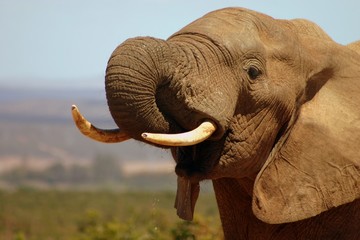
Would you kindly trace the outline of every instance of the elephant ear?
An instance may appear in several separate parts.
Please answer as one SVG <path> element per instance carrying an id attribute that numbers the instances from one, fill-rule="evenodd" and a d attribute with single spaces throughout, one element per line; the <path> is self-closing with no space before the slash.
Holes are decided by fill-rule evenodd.
<path id="1" fill-rule="evenodd" d="M 360 57 L 348 51 L 348 57 L 335 60 L 335 67 L 326 69 L 315 74 L 307 81 L 305 90 L 306 102 L 300 107 L 294 124 L 287 131 L 274 148 L 257 177 L 254 185 L 252 206 L 254 214 L 262 221 L 273 224 L 292 222 L 312 217 L 337 206 L 351 202 L 360 197 Z"/>

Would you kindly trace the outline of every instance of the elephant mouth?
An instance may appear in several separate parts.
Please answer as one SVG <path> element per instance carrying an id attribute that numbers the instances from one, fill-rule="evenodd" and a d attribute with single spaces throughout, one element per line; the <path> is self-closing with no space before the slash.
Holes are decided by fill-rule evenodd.
<path id="1" fill-rule="evenodd" d="M 209 175 L 214 167 L 218 164 L 220 158 L 226 135 L 219 140 L 215 141 L 208 140 L 192 146 L 188 146 L 176 147 L 171 149 L 176 163 L 175 171 L 178 176 L 189 179 L 192 182 L 198 182 L 209 178 Z"/>
<path id="2" fill-rule="evenodd" d="M 209 172 L 212 167 L 210 163 L 206 159 L 204 155 L 204 151 L 201 151 L 203 144 L 197 144 L 199 145 L 184 147 L 177 147 L 175 151 L 176 151 L 176 155 L 175 159 L 176 163 L 175 171 L 178 176 L 190 179 L 194 181 L 199 181 Z"/>
<path id="3" fill-rule="evenodd" d="M 180 124 L 176 124 L 176 127 L 180 133 L 174 134 L 165 134 L 143 133 L 142 136 L 146 141 L 151 142 L 158 146 L 163 147 L 170 146 L 173 157 L 176 163 L 175 172 L 178 176 L 194 182 L 198 182 L 202 180 L 207 179 L 209 174 L 218 161 L 219 160 L 223 141 L 221 140 L 226 138 L 223 133 L 219 141 L 218 138 L 213 136 L 218 128 L 218 123 L 212 120 L 204 120 L 197 128 L 189 131 L 183 128 Z"/>

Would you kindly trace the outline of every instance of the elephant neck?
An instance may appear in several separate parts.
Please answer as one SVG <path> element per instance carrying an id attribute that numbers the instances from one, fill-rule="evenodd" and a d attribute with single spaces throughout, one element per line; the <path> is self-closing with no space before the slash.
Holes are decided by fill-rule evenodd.
<path id="1" fill-rule="evenodd" d="M 266 235 L 270 236 L 273 229 L 270 225 L 262 222 L 256 218 L 252 212 L 251 203 L 252 205 L 252 192 L 254 181 L 253 179 L 220 178 L 222 179 L 213 180 L 213 185 L 219 210 L 220 216 L 225 237 L 225 239 L 257 239 Z"/>

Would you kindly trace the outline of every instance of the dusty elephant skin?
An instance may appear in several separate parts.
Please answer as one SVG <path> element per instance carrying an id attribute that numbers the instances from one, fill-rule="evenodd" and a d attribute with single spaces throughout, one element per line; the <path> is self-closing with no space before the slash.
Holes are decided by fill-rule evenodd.
<path id="1" fill-rule="evenodd" d="M 179 177 L 176 204 L 179 216 L 191 220 L 199 190 L 199 181 L 212 178 L 226 240 L 228 239 L 360 239 L 360 41 L 344 46 L 336 43 L 315 24 L 306 20 L 278 20 L 256 12 L 240 8 L 229 8 L 212 12 L 186 26 L 166 40 L 143 37 L 130 39 L 121 44 L 110 57 L 106 73 L 106 89 L 109 108 L 116 123 L 126 136 L 145 142 L 143 133 L 159 133 L 170 134 L 186 132 L 196 128 L 204 121 L 213 122 L 216 130 L 208 131 L 211 136 L 201 143 L 170 146 L 172 153 L 177 164 L 175 171 Z M 163 147 L 156 142 L 156 146 Z"/>

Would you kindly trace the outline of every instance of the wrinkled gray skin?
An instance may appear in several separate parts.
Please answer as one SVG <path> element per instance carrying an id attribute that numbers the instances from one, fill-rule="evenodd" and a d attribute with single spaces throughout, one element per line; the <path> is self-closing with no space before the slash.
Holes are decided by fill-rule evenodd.
<path id="1" fill-rule="evenodd" d="M 217 124 L 217 130 L 209 140 L 192 147 L 171 147 L 177 165 L 175 171 L 180 176 L 195 182 L 212 178 L 226 240 L 228 239 L 360 239 L 360 155 L 359 151 L 360 135 L 360 42 L 345 47 L 334 42 L 315 24 L 305 20 L 277 20 L 262 14 L 239 8 L 229 8 L 210 13 L 188 25 L 165 41 L 148 37 L 142 37 L 127 40 L 114 51 L 109 61 L 106 74 L 106 89 L 109 108 L 117 125 L 132 137 L 141 141 L 141 132 L 175 133 L 193 129 L 205 119 L 211 119 Z"/>

